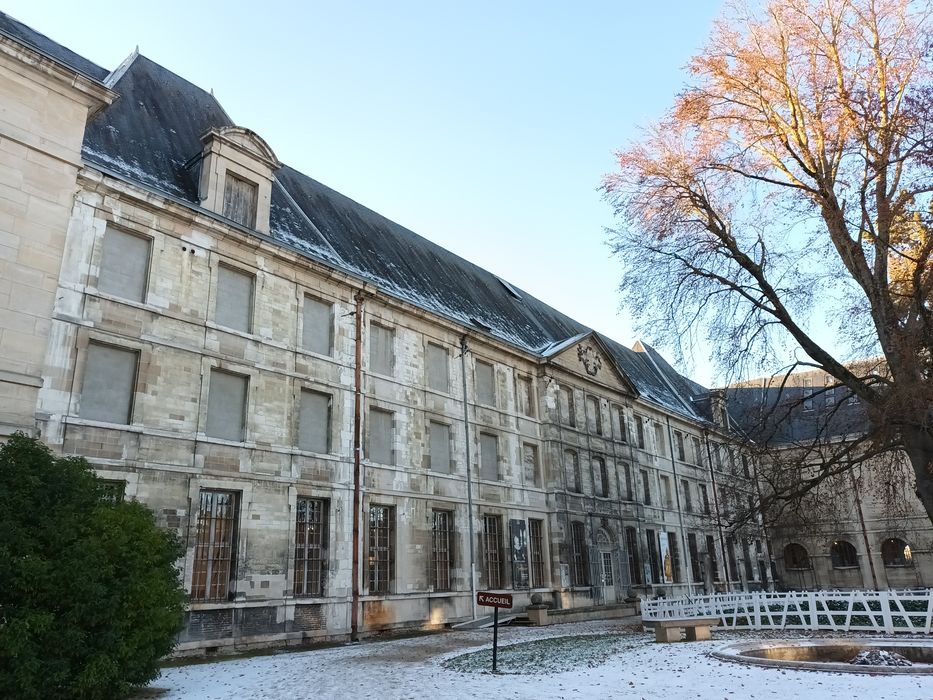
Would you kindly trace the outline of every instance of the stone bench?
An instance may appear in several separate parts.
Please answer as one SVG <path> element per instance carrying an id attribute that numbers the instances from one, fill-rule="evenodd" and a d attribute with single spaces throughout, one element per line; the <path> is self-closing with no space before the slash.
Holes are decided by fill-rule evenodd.
<path id="1" fill-rule="evenodd" d="M 681 629 L 685 632 L 687 641 L 711 640 L 711 628 L 718 626 L 720 619 L 716 617 L 705 618 L 662 619 L 653 621 L 657 643 L 666 643 L 680 641 Z"/>

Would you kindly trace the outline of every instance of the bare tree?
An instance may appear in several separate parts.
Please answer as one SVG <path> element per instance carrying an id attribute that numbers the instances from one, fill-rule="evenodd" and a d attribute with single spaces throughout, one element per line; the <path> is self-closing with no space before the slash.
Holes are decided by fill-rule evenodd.
<path id="1" fill-rule="evenodd" d="M 803 485 L 811 488 L 875 455 L 903 449 L 912 466 L 917 494 L 933 522 L 933 342 L 930 193 L 932 186 L 930 0 L 775 0 L 756 11 L 734 7 L 715 26 L 707 47 L 689 63 L 692 80 L 663 119 L 646 131 L 643 139 L 618 153 L 618 169 L 606 177 L 603 188 L 623 222 L 611 239 L 625 270 L 621 288 L 627 307 L 643 311 L 640 330 L 670 348 L 706 341 L 729 378 L 787 363 L 824 370 L 865 407 L 867 427 L 856 446 L 834 451 Z M 846 360 L 869 355 L 882 356 L 884 371 L 857 371 Z"/>

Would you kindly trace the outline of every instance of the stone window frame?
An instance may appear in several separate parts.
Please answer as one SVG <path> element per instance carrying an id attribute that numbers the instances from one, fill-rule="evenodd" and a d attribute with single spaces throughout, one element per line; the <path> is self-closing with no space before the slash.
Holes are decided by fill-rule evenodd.
<path id="1" fill-rule="evenodd" d="M 251 435 L 250 426 L 250 397 L 254 387 L 254 375 L 231 368 L 225 362 L 215 366 L 211 366 L 207 372 L 208 382 L 203 382 L 204 402 L 204 422 L 199 427 L 203 426 L 203 434 L 206 441 L 219 441 L 225 444 L 233 444 L 240 445 L 248 442 Z M 219 374 L 224 374 L 242 378 L 246 381 L 241 418 L 241 434 L 238 440 L 212 435 L 207 432 L 210 418 L 210 396 L 215 371 Z"/>
<path id="2" fill-rule="evenodd" d="M 366 413 L 364 421 L 364 442 L 363 444 L 365 461 L 373 464 L 377 464 L 389 466 L 397 466 L 398 460 L 398 451 L 396 448 L 396 441 L 398 430 L 397 419 L 398 421 L 398 412 L 395 407 L 386 406 L 381 402 L 370 401 L 366 407 Z M 372 458 L 371 451 L 371 442 L 372 436 L 370 428 L 370 416 L 372 411 L 389 414 L 391 422 L 391 430 L 389 450 L 390 452 L 390 461 L 387 462 L 377 461 Z"/>
<path id="3" fill-rule="evenodd" d="M 567 491 L 577 494 L 583 494 L 583 485 L 582 470 L 580 464 L 580 456 L 578 450 L 567 448 L 563 450 L 562 465 L 567 483 Z"/>
<path id="4" fill-rule="evenodd" d="M 782 554 L 784 566 L 785 570 L 802 571 L 813 569 L 813 563 L 807 548 L 803 545 L 797 542 L 789 542 L 783 547 Z M 745 551 L 747 558 L 749 552 Z"/>
<path id="5" fill-rule="evenodd" d="M 530 588 L 545 588 L 548 584 L 548 565 L 545 526 L 545 518 L 528 518 L 528 549 L 530 562 L 529 566 Z"/>
<path id="6" fill-rule="evenodd" d="M 366 590 L 369 595 L 389 595 L 395 590 L 396 584 L 397 542 L 397 513 L 395 505 L 374 501 L 370 501 L 367 510 L 367 525 L 366 552 L 367 568 L 365 581 L 366 585 Z M 384 528 L 374 525 L 373 515 L 376 510 L 383 511 L 386 515 L 387 524 Z M 385 546 L 378 544 L 378 531 L 385 530 L 386 542 Z M 385 579 L 380 574 L 380 563 L 385 570 Z M 385 552 L 385 560 L 380 556 Z M 374 546 L 374 536 L 377 542 Z"/>
<path id="7" fill-rule="evenodd" d="M 339 509 L 335 504 L 334 494 L 329 488 L 315 487 L 308 485 L 290 485 L 287 490 L 287 505 L 289 514 L 296 514 L 288 518 L 287 538 L 288 548 L 287 553 L 286 580 L 288 584 L 286 595 L 294 597 L 300 597 L 305 604 L 315 596 L 295 596 L 294 590 L 296 554 L 297 502 L 299 498 L 317 499 L 326 502 L 328 508 L 326 516 L 328 531 L 328 540 L 332 535 Z M 327 597 L 329 589 L 328 579 L 338 568 L 335 558 L 337 554 L 337 547 L 331 546 L 328 541 L 327 553 L 322 580 L 323 597 Z"/>
<path id="8" fill-rule="evenodd" d="M 210 263 L 211 280 L 210 285 L 210 312 L 205 322 L 207 327 L 224 332 L 249 338 L 255 338 L 257 294 L 259 278 L 259 271 L 227 259 L 222 259 L 218 256 L 211 256 L 215 258 Z M 221 267 L 252 278 L 251 297 L 248 322 L 246 331 L 230 326 L 225 325 L 217 321 L 217 316 L 219 299 L 220 271 Z"/>
<path id="9" fill-rule="evenodd" d="M 505 578 L 504 571 L 504 552 L 502 543 L 503 531 L 503 520 L 502 515 L 495 513 L 483 513 L 482 541 L 483 563 L 483 575 L 488 589 L 504 589 Z M 494 528 L 489 528 L 492 523 L 496 524 Z"/>
<path id="10" fill-rule="evenodd" d="M 206 431 L 209 399 L 209 381 L 202 381 L 199 396 L 199 406 L 196 432 L 198 441 L 212 442 L 220 444 L 243 446 L 253 446 L 256 432 L 251 423 L 251 419 L 255 414 L 253 407 L 253 395 L 260 384 L 261 371 L 254 365 L 224 360 L 206 355 L 201 357 L 201 374 L 209 378 L 212 368 L 218 370 L 247 377 L 248 381 L 246 398 L 243 437 L 242 441 L 232 441 L 207 435 Z"/>
<path id="11" fill-rule="evenodd" d="M 514 374 L 516 413 L 520 416 L 531 419 L 536 419 L 538 415 L 536 397 L 536 390 L 534 378 L 531 374 L 522 373 L 516 370 Z M 527 411 L 523 412 L 519 404 L 519 400 L 520 394 L 519 387 L 522 382 L 527 382 L 528 390 L 528 402 Z"/>
<path id="12" fill-rule="evenodd" d="M 105 223 L 104 230 L 99 236 L 97 250 L 93 251 L 92 258 L 98 272 L 96 283 L 93 288 L 99 296 L 110 299 L 117 300 L 135 305 L 148 306 L 148 301 L 152 278 L 155 256 L 155 237 L 150 230 L 143 231 L 124 223 L 118 223 L 108 219 Z M 141 299 L 132 299 L 100 288 L 101 274 L 103 271 L 105 239 L 109 230 L 115 230 L 123 234 L 146 240 L 148 247 L 148 254 L 146 262 L 146 274 Z"/>
<path id="13" fill-rule="evenodd" d="M 303 353 L 317 357 L 334 358 L 336 352 L 337 324 L 337 301 L 322 294 L 318 291 L 300 285 L 298 290 L 300 301 L 298 312 L 298 326 L 296 336 L 296 348 Z M 310 348 L 304 343 L 305 327 L 305 304 L 309 298 L 317 302 L 328 305 L 330 309 L 329 348 L 328 353 L 321 353 Z"/>
<path id="14" fill-rule="evenodd" d="M 602 416 L 602 403 L 600 397 L 595 395 L 590 394 L 585 397 L 586 419 L 587 430 L 593 435 L 600 436 L 604 436 L 604 424 Z"/>
<path id="15" fill-rule="evenodd" d="M 569 551 L 570 557 L 571 583 L 572 587 L 582 587 L 589 586 L 589 566 L 586 539 L 585 525 L 582 521 L 574 520 L 570 522 L 570 546 Z"/>
<path id="16" fill-rule="evenodd" d="M 396 346 L 398 335 L 396 326 L 383 321 L 378 318 L 374 318 L 369 321 L 367 332 L 367 346 L 366 369 L 369 374 L 382 377 L 395 378 L 398 361 Z M 373 364 L 373 354 L 374 350 L 372 337 L 373 337 L 372 329 L 374 326 L 387 333 L 389 338 L 389 365 L 388 372 L 380 371 L 384 368 L 374 369 Z"/>
<path id="17" fill-rule="evenodd" d="M 845 539 L 839 538 L 832 542 L 829 549 L 831 564 L 831 568 L 835 570 L 849 570 L 859 568 L 859 554 L 857 549 L 852 543 Z"/>
<path id="18" fill-rule="evenodd" d="M 325 597 L 327 592 L 327 580 L 329 557 L 330 525 L 330 499 L 298 494 L 295 500 L 295 507 L 290 511 L 294 513 L 294 531 L 292 535 L 292 571 L 289 579 L 294 597 L 309 598 Z M 304 548 L 300 547 L 301 533 L 299 520 L 302 502 L 318 503 L 320 515 L 320 531 L 316 547 L 306 541 Z M 316 576 L 318 585 L 316 590 L 309 590 L 309 576 Z M 304 583 L 303 589 L 299 592 L 299 566 L 303 562 L 304 573 L 300 576 Z M 317 558 L 312 557 L 316 550 Z"/>
<path id="19" fill-rule="evenodd" d="M 895 535 L 891 535 L 882 539 L 880 549 L 883 566 L 886 568 L 899 568 L 904 569 L 911 568 L 915 566 L 912 553 L 913 549 L 906 540 L 901 537 Z"/>
<path id="20" fill-rule="evenodd" d="M 539 444 L 533 441 L 523 439 L 520 442 L 523 485 L 535 488 L 544 488 L 544 481 L 543 466 L 541 460 L 541 450 Z M 527 482 L 525 471 L 526 466 L 525 461 L 525 447 L 531 448 L 534 456 L 533 477 L 531 484 Z"/>
<path id="21" fill-rule="evenodd" d="M 292 426 L 293 439 L 292 444 L 297 451 L 308 454 L 322 454 L 332 455 L 339 451 L 334 448 L 336 443 L 334 438 L 335 426 L 340 426 L 340 421 L 334 419 L 337 406 L 337 390 L 329 386 L 296 379 L 293 401 Z M 325 452 L 315 452 L 304 449 L 301 445 L 301 422 L 302 396 L 305 391 L 329 397 L 327 424 L 327 444 Z"/>
<path id="22" fill-rule="evenodd" d="M 611 482 L 609 465 L 607 457 L 600 454 L 596 454 L 591 457 L 591 464 L 593 467 L 594 491 L 597 484 L 600 486 L 599 492 L 596 496 L 602 498 L 611 498 Z"/>
<path id="23" fill-rule="evenodd" d="M 455 511 L 451 508 L 432 508 L 432 525 L 431 574 L 430 578 L 432 587 L 435 592 L 445 592 L 453 590 L 454 586 L 455 540 Z M 444 529 L 439 529 L 438 525 L 443 520 Z"/>
<path id="24" fill-rule="evenodd" d="M 427 449 L 424 456 L 427 458 L 425 465 L 427 471 L 433 474 L 449 475 L 453 474 L 457 471 L 453 453 L 454 443 L 454 426 L 447 417 L 440 419 L 436 416 L 428 416 L 426 421 L 427 425 L 426 435 L 427 439 Z M 434 463 L 434 447 L 432 434 L 433 430 L 433 426 L 441 426 L 447 429 L 447 454 L 446 467 L 440 470 Z"/>
<path id="25" fill-rule="evenodd" d="M 424 344 L 424 385 L 431 391 L 440 393 L 446 395 L 452 395 L 452 389 L 450 355 L 450 350 L 448 346 L 438 341 L 433 340 L 426 340 Z M 432 385 L 430 381 L 430 369 L 428 357 L 430 347 L 443 351 L 445 360 L 446 376 L 446 388 L 444 389 Z"/>
<path id="26" fill-rule="evenodd" d="M 485 428 L 479 431 L 478 441 L 479 445 L 478 454 L 478 475 L 480 480 L 501 482 L 504 476 L 501 468 L 502 436 L 497 432 Z M 483 437 L 492 438 L 495 440 L 496 452 L 495 469 L 496 467 L 496 479 L 490 479 L 484 474 Z"/>
<path id="27" fill-rule="evenodd" d="M 72 391 L 70 396 L 69 417 L 87 424 L 113 426 L 111 425 L 130 426 L 136 425 L 138 399 L 140 394 L 140 376 L 149 363 L 148 347 L 143 344 L 122 338 L 89 331 L 83 328 L 78 331 L 77 343 L 78 357 L 74 367 L 73 386 L 81 387 L 79 392 Z M 127 421 L 123 423 L 115 423 L 83 417 L 80 414 L 90 345 L 108 346 L 121 351 L 136 353 L 136 367 L 127 414 Z"/>
<path id="28" fill-rule="evenodd" d="M 559 424 L 576 429 L 577 424 L 575 406 L 575 393 L 573 387 L 568 385 L 559 384 L 557 388 L 557 405 L 559 416 Z M 567 410 L 566 415 L 562 410 L 562 396 L 566 395 Z"/>
<path id="29" fill-rule="evenodd" d="M 474 361 L 474 366 L 473 370 L 474 378 L 474 397 L 477 404 L 483 406 L 494 408 L 498 407 L 499 400 L 498 383 L 498 375 L 496 363 L 490 360 L 477 357 Z M 479 369 L 480 365 L 489 368 L 491 377 L 491 396 L 480 396 L 480 374 Z"/>

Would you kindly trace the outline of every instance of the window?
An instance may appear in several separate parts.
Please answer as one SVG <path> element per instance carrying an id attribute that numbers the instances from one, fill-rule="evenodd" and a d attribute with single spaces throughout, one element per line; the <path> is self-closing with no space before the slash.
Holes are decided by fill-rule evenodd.
<path id="1" fill-rule="evenodd" d="M 191 599 L 197 601 L 222 601 L 231 597 L 236 571 L 236 537 L 238 509 L 238 492 L 203 489 L 200 493 L 191 590 Z"/>
<path id="2" fill-rule="evenodd" d="M 674 532 L 667 532 L 668 538 L 669 551 L 671 559 L 671 577 L 674 583 L 679 583 L 683 580 L 682 576 L 681 561 L 678 540 Z"/>
<path id="3" fill-rule="evenodd" d="M 652 578 L 652 583 L 661 583 L 659 553 L 657 536 L 654 530 L 646 530 L 646 538 L 650 569 Z"/>
<path id="4" fill-rule="evenodd" d="M 831 377 L 827 375 L 824 380 L 825 387 L 825 404 L 827 407 L 835 405 L 835 386 Z"/>
<path id="5" fill-rule="evenodd" d="M 655 439 L 658 455 L 667 456 L 666 442 L 663 427 L 661 424 L 656 422 L 654 426 Z"/>
<path id="6" fill-rule="evenodd" d="M 622 465 L 624 473 L 626 493 L 625 499 L 630 501 L 634 500 L 634 491 L 631 466 L 627 463 Z"/>
<path id="7" fill-rule="evenodd" d="M 679 431 L 674 431 L 675 445 L 676 449 L 677 459 L 681 461 L 686 461 L 686 454 L 684 434 Z"/>
<path id="8" fill-rule="evenodd" d="M 222 326 L 247 333 L 251 331 L 252 312 L 254 295 L 254 277 L 247 273 L 222 264 L 218 267 L 218 277 L 216 298 L 215 319 L 216 323 Z"/>
<path id="9" fill-rule="evenodd" d="M 484 526 L 483 535 L 483 545 L 484 565 L 487 587 L 491 589 L 498 589 L 503 587 L 502 574 L 501 529 L 501 517 L 494 515 L 485 515 L 483 519 Z"/>
<path id="10" fill-rule="evenodd" d="M 449 473 L 452 471 L 451 467 L 450 440 L 450 426 L 439 422 L 429 421 L 429 438 L 430 446 L 429 459 L 430 461 L 428 467 L 433 471 L 443 473 Z"/>
<path id="11" fill-rule="evenodd" d="M 98 483 L 100 499 L 101 501 L 110 505 L 115 505 L 124 501 L 126 482 L 122 480 L 99 479 Z"/>
<path id="12" fill-rule="evenodd" d="M 742 453 L 741 458 L 743 473 L 744 477 L 751 478 L 750 468 L 750 464 L 747 455 L 743 454 Z"/>
<path id="13" fill-rule="evenodd" d="M 516 377 L 516 394 L 517 410 L 522 416 L 535 417 L 535 410 L 533 388 L 533 384 L 531 378 L 523 377 Z"/>
<path id="14" fill-rule="evenodd" d="M 486 433 L 480 433 L 480 475 L 482 479 L 494 481 L 499 479 L 498 456 L 498 440 L 497 436 Z"/>
<path id="15" fill-rule="evenodd" d="M 647 470 L 640 470 L 640 474 L 643 488 L 643 505 L 652 505 L 649 477 Z"/>
<path id="16" fill-rule="evenodd" d="M 107 345 L 92 342 L 88 344 L 79 414 L 81 418 L 113 423 L 126 424 L 130 422 L 135 389 L 138 360 L 138 352 L 126 350 Z"/>
<path id="17" fill-rule="evenodd" d="M 251 228 L 256 225 L 256 215 L 258 188 L 256 184 L 240 178 L 227 170 L 225 177 L 223 215 L 241 225 Z"/>
<path id="18" fill-rule="evenodd" d="M 673 500 L 670 479 L 665 475 L 661 475 L 660 479 L 664 501 L 664 505 L 668 508 L 673 508 Z"/>
<path id="19" fill-rule="evenodd" d="M 830 549 L 831 560 L 833 568 L 849 568 L 858 566 L 858 557 L 856 549 L 850 542 L 843 540 L 838 540 L 833 543 Z"/>
<path id="20" fill-rule="evenodd" d="M 582 522 L 571 522 L 572 556 L 571 569 L 573 586 L 584 586 L 588 585 L 588 569 L 585 534 L 585 527 Z"/>
<path id="21" fill-rule="evenodd" d="M 881 549 L 883 562 L 885 567 L 905 567 L 913 565 L 911 548 L 904 540 L 897 538 L 888 538 L 882 544 Z"/>
<path id="22" fill-rule="evenodd" d="M 327 529 L 327 500 L 299 497 L 296 504 L 295 561 L 294 596 L 323 596 L 326 565 L 326 549 L 328 540 Z"/>
<path id="23" fill-rule="evenodd" d="M 577 452 L 570 450 L 566 450 L 564 454 L 565 460 L 565 465 L 567 484 L 568 490 L 578 493 L 582 493 L 582 478 Z"/>
<path id="24" fill-rule="evenodd" d="M 645 418 L 636 414 L 635 417 L 637 447 L 641 449 L 645 449 Z"/>
<path id="25" fill-rule="evenodd" d="M 381 505 L 371 505 L 369 512 L 368 581 L 370 594 L 385 594 L 389 592 L 392 579 L 395 560 L 394 537 L 395 516 L 393 507 Z"/>
<path id="26" fill-rule="evenodd" d="M 603 435 L 602 419 L 599 398 L 590 396 L 586 400 L 587 426 L 590 433 L 597 435 Z"/>
<path id="27" fill-rule="evenodd" d="M 699 582 L 703 580 L 700 564 L 700 556 L 698 548 L 697 538 L 695 533 L 688 533 L 688 546 L 691 563 L 691 569 L 692 577 L 694 582 Z"/>
<path id="28" fill-rule="evenodd" d="M 429 342 L 426 347 L 426 380 L 429 388 L 446 393 L 449 393 L 449 365 L 448 352 L 446 348 Z"/>
<path id="29" fill-rule="evenodd" d="M 302 312 L 302 346 L 312 352 L 324 355 L 331 355 L 333 346 L 333 305 L 305 294 Z"/>
<path id="30" fill-rule="evenodd" d="M 375 323 L 370 323 L 369 368 L 371 372 L 389 376 L 393 375 L 394 363 L 394 333 L 392 329 L 381 326 Z"/>
<path id="31" fill-rule="evenodd" d="M 612 410 L 615 424 L 617 428 L 617 435 L 620 442 L 624 443 L 628 443 L 628 437 L 627 424 L 624 411 L 620 406 L 614 406 Z"/>
<path id="32" fill-rule="evenodd" d="M 492 406 L 496 406 L 495 379 L 495 371 L 493 365 L 482 361 L 477 360 L 475 366 L 475 374 L 476 396 L 478 403 Z"/>
<path id="33" fill-rule="evenodd" d="M 393 413 L 376 407 L 370 407 L 368 415 L 367 427 L 368 443 L 366 453 L 370 461 L 383 464 L 394 464 L 393 435 Z"/>
<path id="34" fill-rule="evenodd" d="M 699 487 L 703 511 L 706 515 L 711 513 L 710 503 L 707 486 L 704 484 L 699 484 Z"/>
<path id="35" fill-rule="evenodd" d="M 706 535 L 706 549 L 709 556 L 711 569 L 712 580 L 719 581 L 720 579 L 718 568 L 718 564 L 714 539 L 713 535 Z"/>
<path id="36" fill-rule="evenodd" d="M 758 565 L 759 580 L 766 586 L 768 585 L 768 581 L 767 568 L 764 559 L 761 540 L 756 540 L 755 543 L 756 556 Z"/>
<path id="37" fill-rule="evenodd" d="M 813 393 L 812 384 L 812 378 L 804 378 L 803 383 L 804 411 L 809 411 L 813 410 L 814 405 L 812 397 Z"/>
<path id="38" fill-rule="evenodd" d="M 543 534 L 543 521 L 538 519 L 529 519 L 529 543 L 531 559 L 530 567 L 531 581 L 531 586 L 533 589 L 546 586 Z"/>
<path id="39" fill-rule="evenodd" d="M 597 481 L 598 489 L 597 496 L 608 498 L 610 495 L 610 483 L 608 469 L 605 460 L 599 457 L 593 458 L 593 471 Z"/>
<path id="40" fill-rule="evenodd" d="M 723 447 L 719 444 L 714 442 L 711 445 L 711 449 L 713 456 L 716 469 L 721 471 L 723 467 L 722 454 Z"/>
<path id="41" fill-rule="evenodd" d="M 682 487 L 683 491 L 684 501 L 683 507 L 686 512 L 692 512 L 693 510 L 691 493 L 690 484 L 688 480 L 684 479 L 682 482 Z"/>
<path id="42" fill-rule="evenodd" d="M 523 443 L 522 448 L 522 459 L 525 484 L 531 484 L 537 487 L 541 487 L 543 483 L 538 457 L 538 449 L 536 445 L 527 443 Z"/>
<path id="43" fill-rule="evenodd" d="M 630 579 L 633 585 L 641 585 L 643 582 L 643 571 L 641 566 L 639 554 L 637 533 L 635 527 L 625 527 L 624 532 Z"/>
<path id="44" fill-rule="evenodd" d="M 330 452 L 330 434 L 332 399 L 329 394 L 303 389 L 300 394 L 298 447 L 302 450 L 324 454 Z"/>
<path id="45" fill-rule="evenodd" d="M 576 420 L 574 403 L 572 390 L 566 387 L 559 387 L 559 402 L 560 422 L 567 426 L 576 427 Z"/>
<path id="46" fill-rule="evenodd" d="M 451 546 L 452 540 L 451 536 L 453 515 L 450 511 L 436 510 L 433 513 L 432 545 L 432 582 L 435 591 L 447 591 L 451 589 L 451 575 L 452 557 Z"/>
<path id="47" fill-rule="evenodd" d="M 754 579 L 752 560 L 752 556 L 750 552 L 748 540 L 743 540 L 744 569 L 746 581 L 753 581 Z M 809 558 L 807 555 L 807 563 L 809 566 Z"/>
<path id="48" fill-rule="evenodd" d="M 806 548 L 797 543 L 789 543 L 784 547 L 783 554 L 785 569 L 792 570 L 808 570 L 813 568 Z M 751 578 L 750 574 L 746 577 Z M 746 571 L 747 575 L 750 572 Z"/>
<path id="49" fill-rule="evenodd" d="M 139 302 L 145 302 L 149 272 L 151 240 L 146 238 L 121 231 L 108 226 L 104 235 L 98 282 L 99 291 L 129 300 Z"/>
<path id="50" fill-rule="evenodd" d="M 210 375 L 206 432 L 208 436 L 239 442 L 244 440 L 246 409 L 248 390 L 248 377 L 213 368 Z"/>
<path id="51" fill-rule="evenodd" d="M 695 436 L 691 436 L 692 454 L 692 462 L 697 465 L 703 465 L 704 462 L 702 448 L 700 439 Z"/>
<path id="52" fill-rule="evenodd" d="M 730 536 L 726 540 L 726 553 L 728 570 L 727 573 L 727 580 L 734 581 L 739 581 L 739 576 L 736 559 L 734 538 Z"/>

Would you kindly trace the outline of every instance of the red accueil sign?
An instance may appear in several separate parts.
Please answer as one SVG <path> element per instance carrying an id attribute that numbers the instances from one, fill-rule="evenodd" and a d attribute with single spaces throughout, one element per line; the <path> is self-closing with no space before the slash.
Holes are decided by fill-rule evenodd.
<path id="1" fill-rule="evenodd" d="M 477 605 L 508 609 L 512 607 L 513 603 L 513 598 L 511 594 L 505 594 L 485 592 L 477 592 Z"/>

